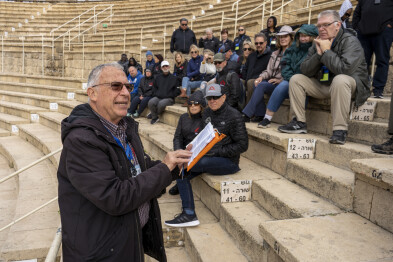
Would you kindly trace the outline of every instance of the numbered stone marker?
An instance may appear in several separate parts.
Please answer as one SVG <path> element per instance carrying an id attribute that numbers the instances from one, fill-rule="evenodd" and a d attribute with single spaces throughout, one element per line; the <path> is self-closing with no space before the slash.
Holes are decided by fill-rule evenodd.
<path id="1" fill-rule="evenodd" d="M 67 99 L 69 100 L 73 100 L 75 97 L 75 93 L 71 92 L 68 92 L 67 95 Z"/>
<path id="2" fill-rule="evenodd" d="M 37 114 L 31 114 L 31 121 L 34 122 L 38 122 L 39 120 L 39 115 Z"/>
<path id="3" fill-rule="evenodd" d="M 50 110 L 58 110 L 58 104 L 56 103 L 50 103 Z"/>
<path id="4" fill-rule="evenodd" d="M 12 26 L 11 31 L 14 32 L 15 30 L 14 26 L 13 28 Z"/>
<path id="5" fill-rule="evenodd" d="M 221 203 L 236 202 L 243 202 L 247 200 L 250 200 L 251 196 L 251 192 L 252 180 L 239 180 L 235 181 L 229 181 L 221 182 Z"/>
<path id="6" fill-rule="evenodd" d="M 87 89 L 87 83 L 82 83 L 82 89 L 85 90 Z"/>
<path id="7" fill-rule="evenodd" d="M 313 159 L 314 157 L 316 139 L 304 139 L 290 138 L 288 142 L 287 159 Z"/>
<path id="8" fill-rule="evenodd" d="M 19 132 L 19 128 L 15 125 L 12 125 L 11 128 L 11 132 L 14 133 L 18 133 Z"/>
<path id="9" fill-rule="evenodd" d="M 374 114 L 376 105 L 376 102 L 365 102 L 362 106 L 358 107 L 353 106 L 350 117 L 351 120 L 366 121 L 373 121 Z"/>

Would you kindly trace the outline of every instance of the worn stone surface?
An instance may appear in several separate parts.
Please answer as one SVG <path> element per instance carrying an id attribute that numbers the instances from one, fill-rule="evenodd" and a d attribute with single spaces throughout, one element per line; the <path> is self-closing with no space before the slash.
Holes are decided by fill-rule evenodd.
<path id="1" fill-rule="evenodd" d="M 259 228 L 262 236 L 282 259 L 287 262 L 331 262 L 344 261 L 348 262 L 369 261 L 393 261 L 393 235 L 387 231 L 373 224 L 367 220 L 355 214 L 349 213 L 342 214 L 286 220 L 262 222 Z"/>

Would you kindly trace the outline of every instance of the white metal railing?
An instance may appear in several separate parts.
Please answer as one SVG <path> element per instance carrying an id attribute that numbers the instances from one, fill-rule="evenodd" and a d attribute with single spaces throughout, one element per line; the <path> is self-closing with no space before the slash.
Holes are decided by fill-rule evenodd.
<path id="1" fill-rule="evenodd" d="M 195 22 L 200 19 L 204 19 L 204 18 L 217 15 L 221 15 L 221 24 L 220 26 L 210 27 L 212 29 L 220 28 L 220 30 L 221 32 L 223 28 L 224 18 L 224 11 L 220 11 L 218 12 L 214 12 L 210 14 L 200 16 L 192 18 L 191 21 L 191 25 L 190 27 L 192 30 L 193 26 L 194 22 Z M 221 33 L 220 35 L 220 41 L 221 39 Z"/>
<path id="2" fill-rule="evenodd" d="M 55 234 L 54 240 L 53 240 L 50 248 L 46 257 L 45 262 L 55 262 L 57 257 L 57 252 L 58 254 L 61 244 L 62 236 L 62 232 L 61 225 L 60 225 L 57 230 Z"/>

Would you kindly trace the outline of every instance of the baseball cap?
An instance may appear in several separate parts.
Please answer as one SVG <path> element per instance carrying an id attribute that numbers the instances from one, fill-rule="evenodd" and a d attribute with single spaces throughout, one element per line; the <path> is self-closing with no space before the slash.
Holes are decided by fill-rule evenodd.
<path id="1" fill-rule="evenodd" d="M 161 67 L 165 66 L 169 66 L 169 62 L 165 60 L 161 62 Z"/>
<path id="2" fill-rule="evenodd" d="M 216 84 L 211 84 L 206 87 L 206 93 L 205 97 L 214 96 L 220 96 L 222 95 L 221 90 L 221 89 L 220 85 Z"/>
<path id="3" fill-rule="evenodd" d="M 216 53 L 214 56 L 214 62 L 221 62 L 225 61 L 225 54 L 221 53 Z"/>

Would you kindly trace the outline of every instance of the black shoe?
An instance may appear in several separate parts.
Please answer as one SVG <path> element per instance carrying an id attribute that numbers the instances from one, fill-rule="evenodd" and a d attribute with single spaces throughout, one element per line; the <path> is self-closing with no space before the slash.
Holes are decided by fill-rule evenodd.
<path id="1" fill-rule="evenodd" d="M 307 127 L 306 123 L 299 121 L 295 120 L 297 119 L 295 117 L 292 121 L 285 125 L 278 128 L 278 130 L 285 133 L 298 134 L 304 133 L 305 135 L 307 132 Z"/>
<path id="2" fill-rule="evenodd" d="M 159 118 L 155 118 L 157 119 L 152 119 L 150 123 L 153 125 L 157 123 L 158 121 L 159 123 Z"/>
<path id="3" fill-rule="evenodd" d="M 333 135 L 330 137 L 329 142 L 332 144 L 345 144 L 347 135 L 347 131 L 345 130 L 335 130 L 334 132 L 333 130 Z"/>
<path id="4" fill-rule="evenodd" d="M 262 122 L 261 121 L 265 118 L 261 116 L 256 116 L 252 118 L 251 121 L 251 122 L 256 123 Z"/>
<path id="5" fill-rule="evenodd" d="M 159 198 L 164 194 L 166 193 L 166 188 L 164 188 L 157 197 L 158 198 Z"/>
<path id="6" fill-rule="evenodd" d="M 150 112 L 147 116 L 147 119 L 152 119 L 152 114 Z"/>
<path id="7" fill-rule="evenodd" d="M 382 144 L 375 144 L 371 146 L 372 151 L 376 152 L 374 153 L 387 154 L 393 154 L 393 135 L 391 138 L 384 143 Z"/>
<path id="8" fill-rule="evenodd" d="M 383 99 L 384 98 L 382 94 L 378 94 L 374 95 L 374 98 Z"/>
<path id="9" fill-rule="evenodd" d="M 200 223 L 196 215 L 197 214 L 191 215 L 187 215 L 184 211 L 180 214 L 176 215 L 174 219 L 172 220 L 165 221 L 165 225 L 171 226 L 174 227 L 187 227 L 196 226 L 200 224 Z"/>
<path id="10" fill-rule="evenodd" d="M 247 115 L 243 114 L 243 119 L 245 123 L 251 122 L 250 116 L 249 118 Z"/>
<path id="11" fill-rule="evenodd" d="M 172 195 L 178 195 L 179 194 L 179 190 L 177 184 L 175 184 L 171 189 L 170 187 L 169 194 Z"/>
<path id="12" fill-rule="evenodd" d="M 266 128 L 270 127 L 270 125 L 271 121 L 266 118 L 265 118 L 258 124 L 258 128 Z"/>

